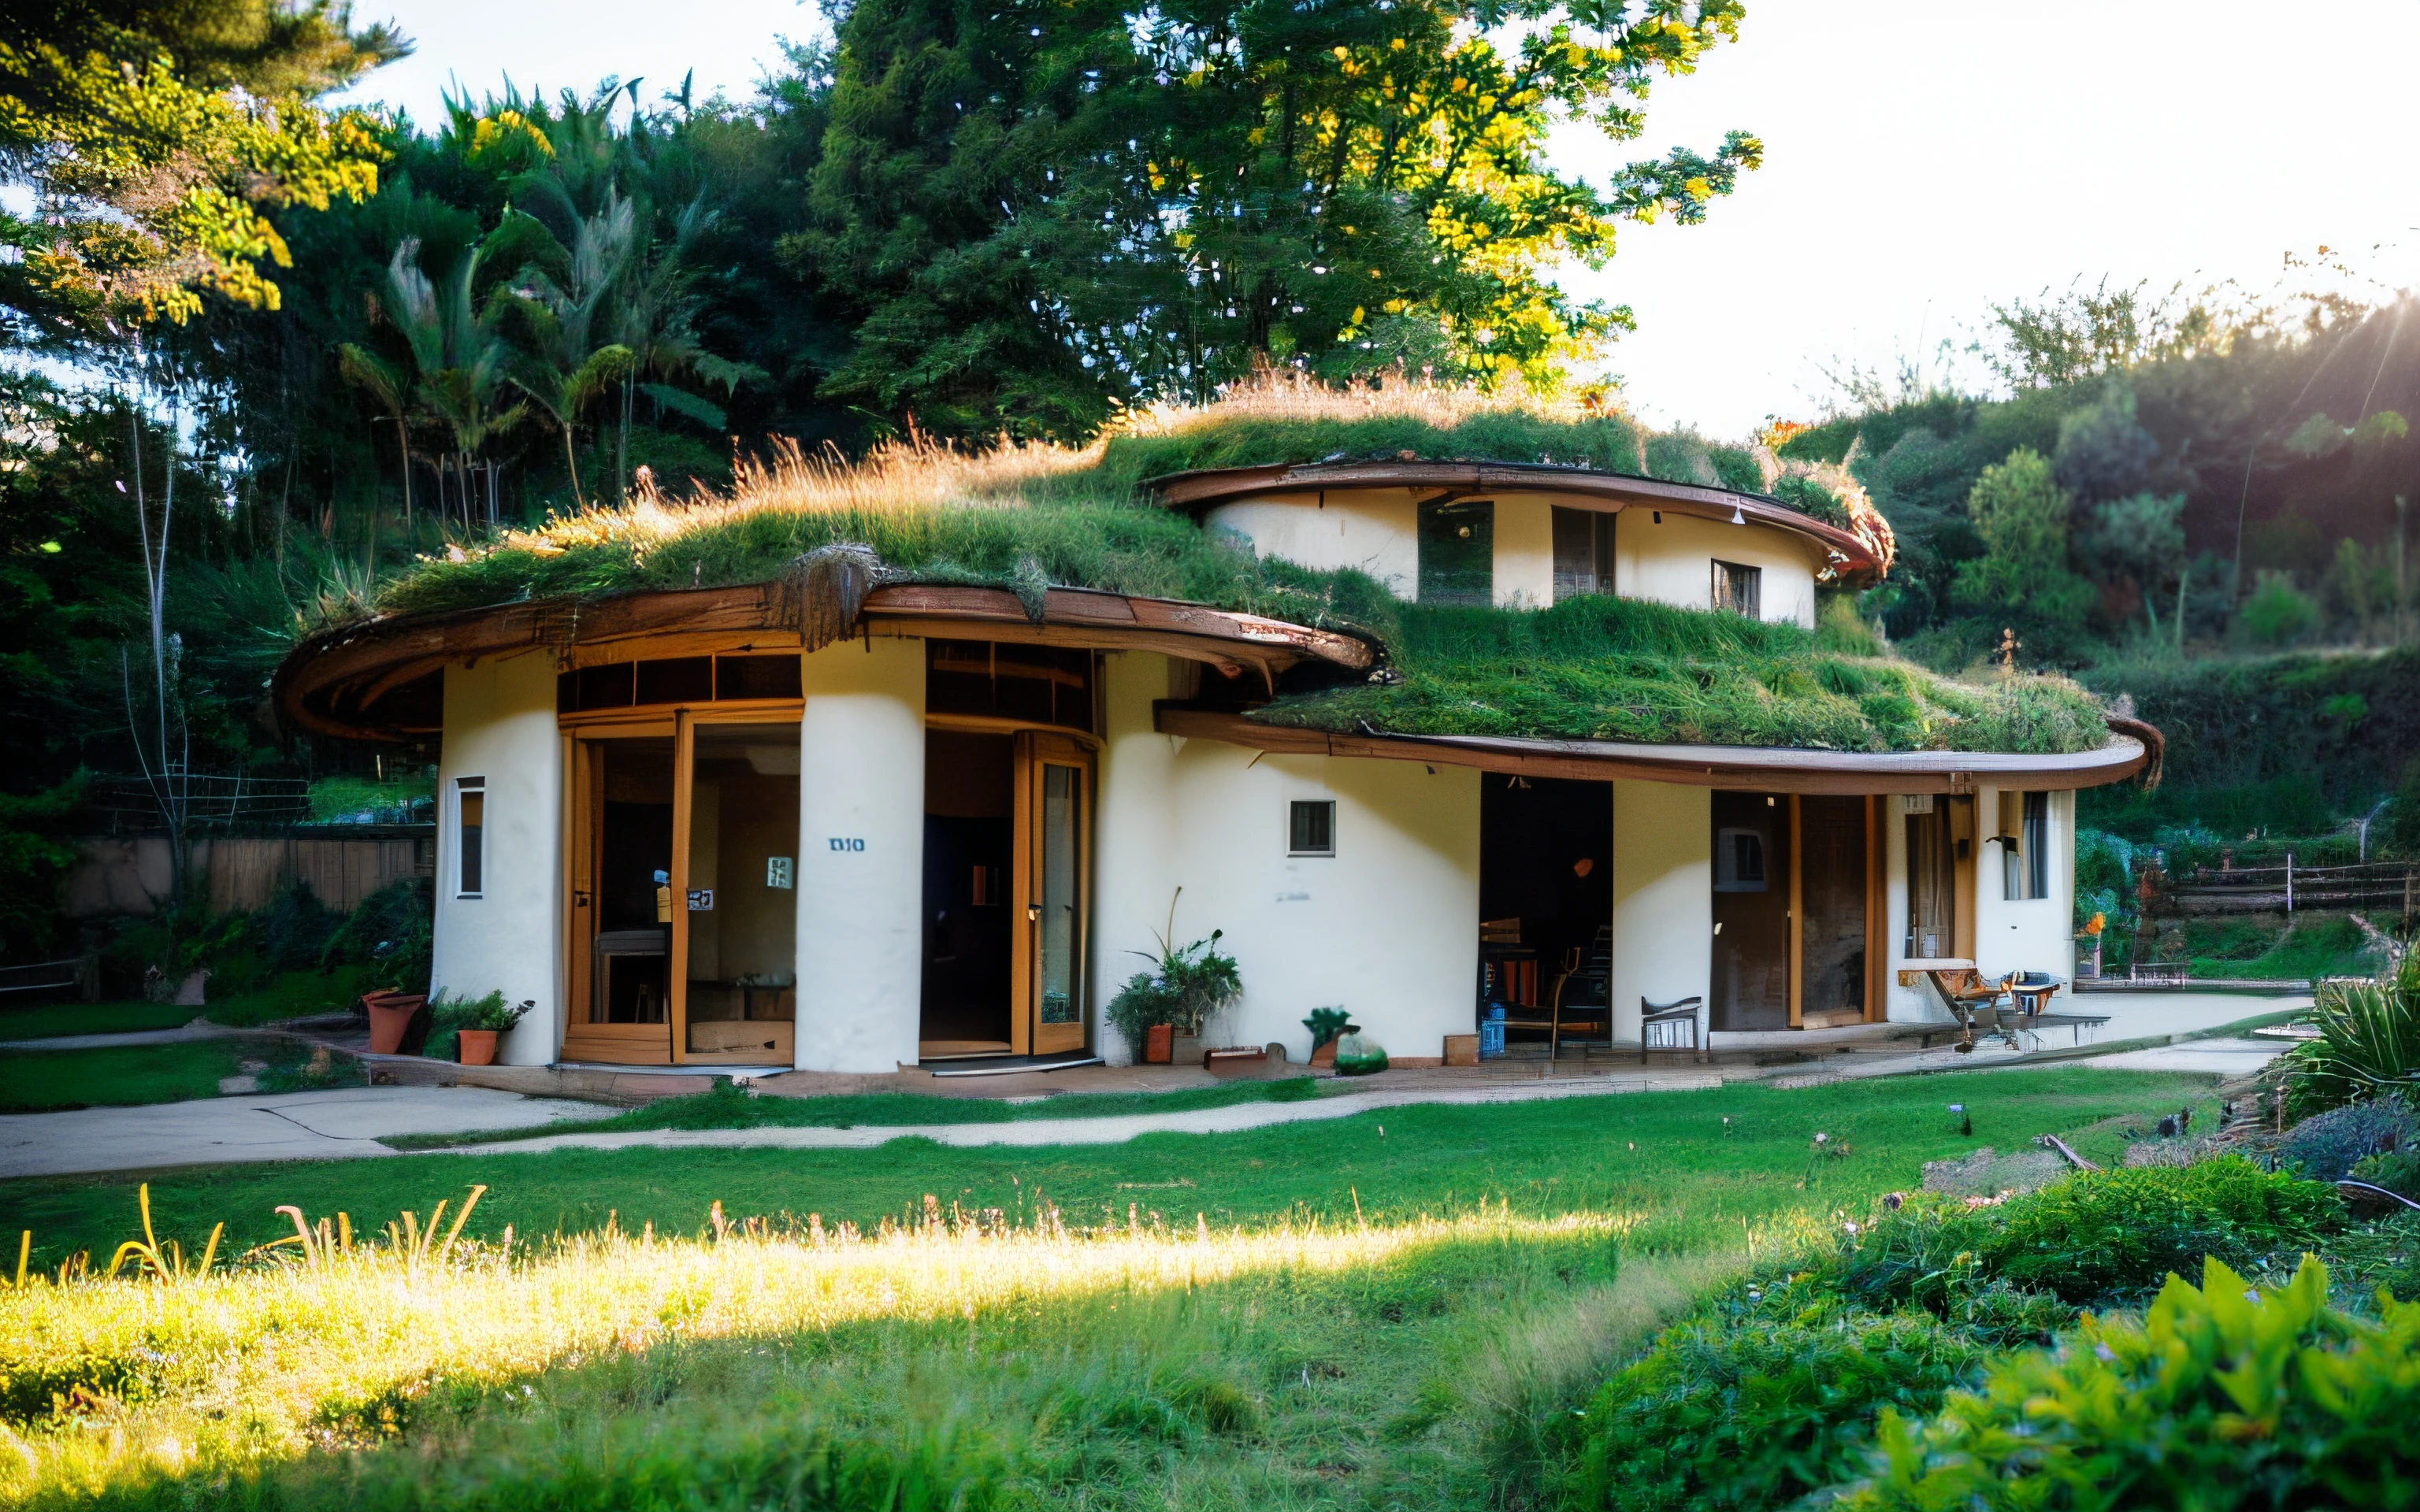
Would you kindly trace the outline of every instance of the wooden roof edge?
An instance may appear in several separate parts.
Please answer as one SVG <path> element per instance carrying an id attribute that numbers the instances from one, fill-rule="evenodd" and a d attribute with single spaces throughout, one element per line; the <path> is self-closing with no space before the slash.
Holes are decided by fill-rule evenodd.
<path id="1" fill-rule="evenodd" d="M 1551 493 L 1639 504 L 1717 520 L 1734 512 L 1758 523 L 1805 535 L 1823 547 L 1835 567 L 1847 575 L 1880 574 L 1882 564 L 1869 547 L 1851 532 L 1810 517 L 1767 496 L 1709 486 L 1555 465 L 1495 461 L 1441 462 L 1373 460 L 1360 462 L 1293 463 L 1188 471 L 1143 480 L 1143 485 L 1173 506 L 1193 512 L 1245 496 L 1277 490 L 1354 487 L 1469 487 L 1500 491 Z"/>
<path id="2" fill-rule="evenodd" d="M 2152 759 L 2152 746 L 2131 733 L 2114 733 L 2110 741 L 2089 752 L 2052 754 L 1937 751 L 1854 752 L 1789 748 L 1762 748 L 1472 736 L 1419 736 L 1373 732 L 1347 733 L 1265 724 L 1238 714 L 1165 704 L 1156 707 L 1156 727 L 1163 733 L 1218 740 L 1275 752 L 1354 756 L 1469 767 L 1525 775 L 1598 779 L 1631 779 L 1697 786 L 1746 788 L 1759 791 L 1847 794 L 1971 792 L 1977 781 L 2022 781 L 2038 789 L 2065 790 L 2108 785 L 2141 772 Z"/>
<path id="3" fill-rule="evenodd" d="M 714 629 L 738 634 L 779 628 L 766 584 L 695 590 L 647 590 L 587 599 L 566 597 L 456 609 L 379 616 L 328 627 L 298 640 L 271 674 L 271 697 L 281 716 L 302 730 L 344 739 L 393 739 L 398 733 L 339 712 L 345 689 L 367 694 L 363 702 L 451 663 L 539 649 L 554 651 Z M 1056 586 L 1046 593 L 1044 619 L 1037 626 L 1013 592 L 976 585 L 899 584 L 876 589 L 866 598 L 861 616 L 876 620 L 963 623 L 973 639 L 985 624 L 1062 631 L 1088 644 L 1110 647 L 1127 643 L 1230 667 L 1241 660 L 1272 672 L 1310 657 L 1361 671 L 1375 663 L 1376 648 L 1361 637 L 1199 604 Z"/>

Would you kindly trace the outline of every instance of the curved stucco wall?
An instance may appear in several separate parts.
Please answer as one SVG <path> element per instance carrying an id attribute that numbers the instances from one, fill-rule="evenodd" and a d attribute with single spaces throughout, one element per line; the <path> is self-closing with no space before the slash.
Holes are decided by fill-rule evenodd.
<path id="1" fill-rule="evenodd" d="M 1789 532 L 1760 524 L 1732 525 L 1670 513 L 1632 505 L 1606 517 L 1616 524 L 1616 594 L 1697 609 L 1712 609 L 1712 563 L 1718 559 L 1763 569 L 1761 618 L 1813 627 L 1817 574 L 1825 562 L 1821 548 Z M 1206 528 L 1232 532 L 1249 541 L 1257 553 L 1315 570 L 1357 569 L 1372 575 L 1401 598 L 1415 598 L 1419 579 L 1416 494 L 1406 489 L 1372 489 L 1246 499 L 1215 506 L 1203 517 Z M 1492 597 L 1499 608 L 1544 608 L 1554 602 L 1552 496 L 1496 493 Z"/>
<path id="2" fill-rule="evenodd" d="M 555 669 L 551 656 L 535 653 L 444 669 L 431 991 L 473 999 L 501 990 L 509 1003 L 534 999 L 536 1006 L 498 1045 L 504 1064 L 547 1064 L 554 1059 L 562 1030 L 562 887 L 563 744 L 555 717 Z M 460 895 L 459 778 L 484 779 L 483 887 L 476 898 Z"/>
<path id="3" fill-rule="evenodd" d="M 1767 622 L 1794 623 L 1810 629 L 1815 624 L 1815 573 L 1823 563 L 1820 549 L 1802 538 L 1777 529 L 1755 524 L 1730 525 L 1667 512 L 1657 523 L 1654 510 L 1635 506 L 1621 513 L 1616 537 L 1616 593 L 1621 596 L 1649 599 L 1688 609 L 1713 609 L 1713 563 L 1717 560 L 1762 568 L 1761 617 Z"/>
<path id="4" fill-rule="evenodd" d="M 1223 742 L 1171 737 L 1153 732 L 1151 700 L 1169 696 L 1166 657 L 1125 652 L 1107 657 L 1108 729 L 1102 764 L 1094 963 L 1096 1008 L 1145 963 L 1134 952 L 1154 950 L 1177 889 L 1174 933 L 1180 945 L 1221 928 L 1245 980 L 1244 1000 L 1208 1026 L 1212 1043 L 1284 1043 L 1293 1060 L 1307 1059 L 1311 1042 L 1301 1021 L 1313 1007 L 1340 1005 L 1396 1057 L 1436 1058 L 1445 1034 L 1471 1032 L 1478 949 L 1479 773 L 1404 763 L 1256 753 Z M 1287 856 L 1289 806 L 1294 799 L 1331 799 L 1337 804 L 1334 857 Z M 1095 1016 L 1095 1048 L 1120 1063 L 1132 1057 L 1121 1036 Z"/>
<path id="5" fill-rule="evenodd" d="M 1238 501 L 1211 508 L 1204 517 L 1205 529 L 1230 531 L 1250 541 L 1259 556 L 1279 558 L 1313 570 L 1358 569 L 1376 579 L 1399 597 L 1412 598 L 1418 584 L 1417 515 L 1414 497 L 1408 490 L 1388 489 L 1358 494 Z"/>
<path id="6" fill-rule="evenodd" d="M 925 653 L 923 640 L 876 638 L 837 643 L 804 657 L 795 1056 L 799 1070 L 886 1073 L 917 1060 L 921 1006 L 924 753 Z"/>

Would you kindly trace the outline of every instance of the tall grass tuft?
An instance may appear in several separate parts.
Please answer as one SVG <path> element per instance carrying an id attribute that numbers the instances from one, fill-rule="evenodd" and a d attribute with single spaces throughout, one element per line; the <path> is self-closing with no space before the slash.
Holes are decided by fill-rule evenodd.
<path id="1" fill-rule="evenodd" d="M 1308 1225 L 1244 1234 L 1134 1212 L 1124 1226 L 1083 1234 L 1039 1196 L 1020 1213 L 963 1213 L 926 1197 L 923 1212 L 866 1233 L 845 1225 L 732 1222 L 701 1240 L 617 1232 L 522 1246 L 433 1242 L 439 1216 L 346 1242 L 296 1209 L 296 1236 L 210 1272 L 34 1284 L 0 1292 L 0 1418 L 13 1442 L 0 1458 L 0 1496 L 19 1504 L 207 1476 L 259 1477 L 323 1450 L 373 1447 L 493 1401 L 515 1399 L 551 1370 L 653 1359 L 659 1347 L 825 1335 L 892 1322 L 965 1331 L 967 1340 L 1038 1312 L 1090 1317 L 1107 1331 L 1122 1301 L 1131 1312 L 1247 1278 L 1372 1275 L 1453 1244 L 1497 1253 L 1533 1244 L 1606 1246 L 1626 1230 L 1622 1219 L 1516 1220 L 1501 1213 L 1346 1230 Z M 1211 1376 L 1165 1381 L 1149 1394 L 1187 1422 L 1246 1427 L 1257 1408 Z M 769 1447 L 799 1466 L 855 1449 L 809 1425 Z"/>

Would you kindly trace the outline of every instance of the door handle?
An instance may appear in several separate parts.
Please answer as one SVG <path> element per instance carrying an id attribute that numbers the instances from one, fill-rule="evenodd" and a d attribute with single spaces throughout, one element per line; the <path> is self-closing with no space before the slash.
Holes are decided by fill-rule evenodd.
<path id="1" fill-rule="evenodd" d="M 1037 903 L 1029 903 L 1028 908 L 1028 914 L 1029 921 L 1038 921 L 1041 916 L 1041 905 Z"/>

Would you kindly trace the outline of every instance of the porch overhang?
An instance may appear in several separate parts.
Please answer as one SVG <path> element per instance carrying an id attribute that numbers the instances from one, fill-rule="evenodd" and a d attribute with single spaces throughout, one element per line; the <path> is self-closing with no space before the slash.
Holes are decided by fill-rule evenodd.
<path id="1" fill-rule="evenodd" d="M 2102 748 L 2068 755 L 1948 751 L 1858 752 L 1797 748 L 1342 733 L 1271 725 L 1236 714 L 1163 703 L 1156 707 L 1156 728 L 1164 734 L 1216 740 L 1264 751 L 1416 762 L 1525 776 L 1593 780 L 1627 779 L 1760 792 L 1843 795 L 1972 793 L 1980 784 L 2041 791 L 2083 789 L 2117 783 L 2154 766 L 2161 740 L 2156 730 L 2130 719 Z"/>
<path id="2" fill-rule="evenodd" d="M 1566 506 L 1614 514 L 1629 507 L 1644 507 L 1721 523 L 1758 524 L 1798 534 L 1822 550 L 1829 571 L 1843 584 L 1862 585 L 1882 579 L 1888 564 L 1871 543 L 1855 533 L 1823 523 L 1767 498 L 1713 487 L 1545 464 L 1373 460 L 1199 470 L 1154 477 L 1144 483 L 1171 506 L 1197 515 L 1218 504 L 1245 499 L 1364 489 L 1403 488 L 1461 496 L 1514 492 L 1553 496 Z"/>
<path id="3" fill-rule="evenodd" d="M 403 742 L 437 733 L 442 722 L 437 678 L 445 666 L 544 650 L 562 670 L 654 656 L 804 649 L 795 612 L 773 583 L 726 588 L 625 594 L 592 599 L 556 598 L 465 610 L 377 617 L 308 636 L 281 661 L 271 684 L 272 704 L 286 720 L 304 731 L 346 739 Z M 1373 647 L 1353 636 L 1198 604 L 1071 588 L 1047 589 L 1037 619 L 1011 591 L 979 586 L 893 584 L 867 594 L 851 633 L 1035 642 L 1075 648 L 1147 650 L 1212 665 L 1227 675 L 1255 672 L 1266 686 L 1296 663 L 1316 658 L 1357 671 L 1373 665 Z"/>

